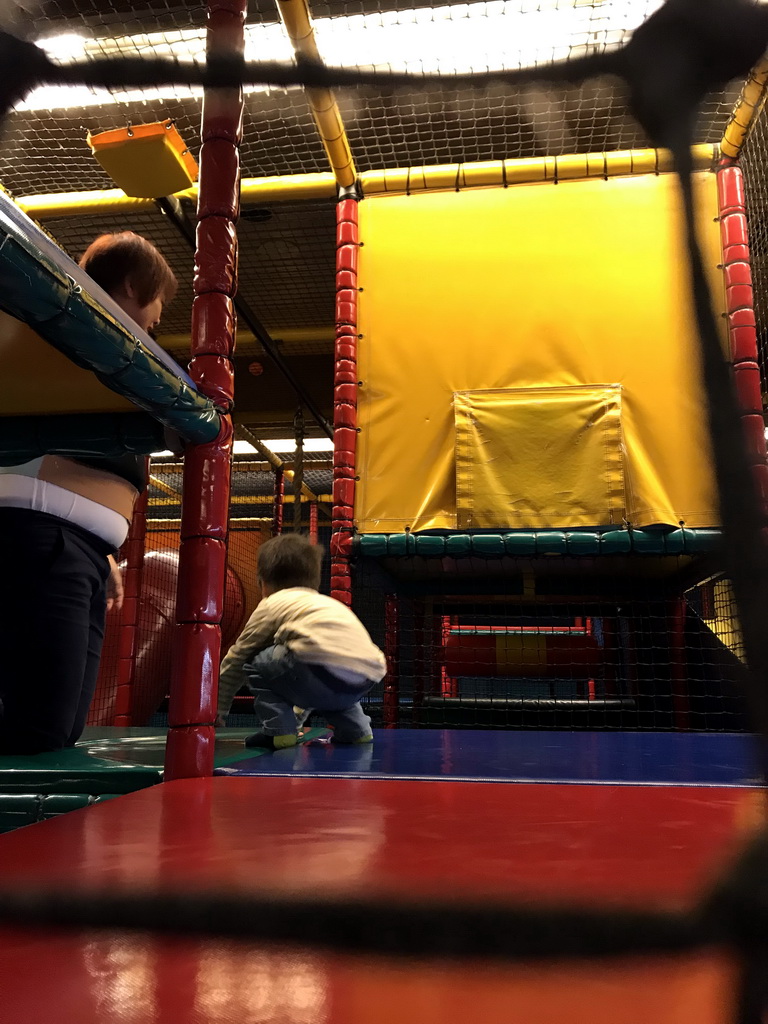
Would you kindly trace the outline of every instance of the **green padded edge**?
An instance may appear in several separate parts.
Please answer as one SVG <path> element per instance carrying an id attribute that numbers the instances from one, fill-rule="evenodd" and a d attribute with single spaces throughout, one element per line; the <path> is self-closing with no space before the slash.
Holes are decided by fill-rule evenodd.
<path id="1" fill-rule="evenodd" d="M 720 546 L 720 531 L 713 529 L 692 529 L 680 528 L 669 530 L 620 530 L 572 531 L 548 530 L 474 534 L 458 533 L 439 535 L 395 534 L 356 535 L 353 542 L 353 553 L 373 558 L 406 556 L 463 558 L 468 557 L 499 558 L 503 556 L 553 556 L 590 557 L 627 554 L 661 556 L 698 555 L 713 553 Z"/>
<path id="2" fill-rule="evenodd" d="M 167 446 L 163 425 L 146 413 L 116 413 L 112 414 L 94 414 L 6 417 L 0 423 L 2 442 L 0 449 L 0 465 L 11 466 L 35 459 L 46 454 L 65 456 L 117 456 L 126 453 L 148 455 Z"/>
<path id="3" fill-rule="evenodd" d="M 0 810 L 8 797 L 22 798 L 33 794 L 36 800 L 42 797 L 61 796 L 65 801 L 74 795 L 85 793 L 94 797 L 123 794 L 161 783 L 163 755 L 167 730 L 134 727 L 125 729 L 89 728 L 77 747 L 56 752 L 25 756 L 0 756 Z M 264 750 L 245 747 L 243 742 L 253 729 L 223 729 L 218 732 L 215 756 L 215 768 L 270 753 Z M 326 734 L 327 729 L 315 728 L 305 731 L 304 742 Z M 114 750 L 116 757 L 110 758 L 109 750 Z"/>

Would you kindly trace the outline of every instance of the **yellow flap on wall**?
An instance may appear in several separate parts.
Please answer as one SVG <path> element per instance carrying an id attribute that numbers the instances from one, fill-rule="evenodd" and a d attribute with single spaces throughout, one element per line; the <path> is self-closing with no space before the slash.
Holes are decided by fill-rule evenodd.
<path id="1" fill-rule="evenodd" d="M 566 520 L 574 527 L 622 523 L 625 513 L 621 426 L 621 388 L 617 385 L 548 388 L 498 389 L 455 393 L 457 527 L 461 529 L 558 527 Z"/>

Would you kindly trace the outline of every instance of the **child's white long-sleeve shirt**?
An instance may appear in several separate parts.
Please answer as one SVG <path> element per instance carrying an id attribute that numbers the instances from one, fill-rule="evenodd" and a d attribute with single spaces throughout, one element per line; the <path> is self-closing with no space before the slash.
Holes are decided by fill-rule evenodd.
<path id="1" fill-rule="evenodd" d="M 386 660 L 356 615 L 347 607 L 335 599 L 308 588 L 297 587 L 280 590 L 263 599 L 252 614 L 237 641 L 229 650 L 222 663 L 219 682 L 218 713 L 223 716 L 228 713 L 235 695 L 246 682 L 242 666 L 255 654 L 274 644 L 282 644 L 289 648 L 299 661 L 323 666 L 342 679 L 350 682 L 368 680 L 378 682 L 386 674 Z"/>

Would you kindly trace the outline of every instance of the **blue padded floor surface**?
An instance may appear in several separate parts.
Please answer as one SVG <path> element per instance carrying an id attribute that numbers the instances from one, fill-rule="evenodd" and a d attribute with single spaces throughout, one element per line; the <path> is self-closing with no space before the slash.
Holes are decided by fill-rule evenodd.
<path id="1" fill-rule="evenodd" d="M 464 781 L 700 786 L 760 786 L 752 737 L 740 734 L 550 731 L 417 730 L 376 730 L 374 744 L 355 747 L 337 747 L 322 738 L 259 758 L 232 762 L 216 770 L 217 775 L 252 776 L 263 775 Z"/>

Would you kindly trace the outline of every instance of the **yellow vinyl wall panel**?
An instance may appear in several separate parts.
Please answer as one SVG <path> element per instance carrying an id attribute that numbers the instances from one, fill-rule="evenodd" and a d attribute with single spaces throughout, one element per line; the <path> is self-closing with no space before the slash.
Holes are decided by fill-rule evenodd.
<path id="1" fill-rule="evenodd" d="M 598 522 L 621 524 L 625 513 L 621 425 L 621 390 L 620 386 L 594 387 L 581 386 L 460 392 L 455 394 L 457 527 L 461 529 L 495 528 L 501 523 L 516 529 L 536 519 L 542 527 L 556 527 L 567 521 L 574 527 L 586 527 Z M 530 467 L 539 466 L 539 472 L 533 475 Z"/>
<path id="2" fill-rule="evenodd" d="M 457 509 L 455 392 L 618 386 L 621 390 L 622 459 L 627 519 L 637 526 L 685 523 L 692 528 L 718 525 L 676 183 L 671 174 L 639 176 L 364 199 L 360 206 L 360 371 L 358 473 L 355 522 L 362 533 L 461 528 Z M 526 438 L 529 456 L 516 484 L 527 512 L 515 521 L 488 521 L 486 526 L 528 528 L 608 525 L 616 510 L 585 523 L 532 504 L 547 463 L 535 438 Z M 696 176 L 702 246 L 715 290 L 716 312 L 724 310 L 715 176 L 705 171 Z M 572 510 L 588 507 L 576 495 Z M 520 440 L 510 429 L 510 448 Z"/>
<path id="3" fill-rule="evenodd" d="M 101 383 L 92 371 L 79 366 L 35 333 L 32 328 L 7 314 L 0 312 L 0 416 L 43 415 L 74 413 L 92 413 L 136 411 L 136 406 Z"/>

